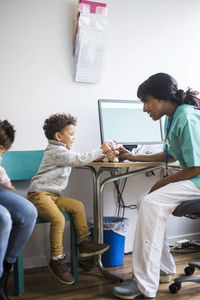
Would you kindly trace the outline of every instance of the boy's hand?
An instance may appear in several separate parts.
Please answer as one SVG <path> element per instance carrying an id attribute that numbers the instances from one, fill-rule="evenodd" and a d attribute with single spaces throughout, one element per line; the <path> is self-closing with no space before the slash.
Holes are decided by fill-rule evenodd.
<path id="1" fill-rule="evenodd" d="M 102 162 L 105 156 L 101 156 L 99 157 L 92 162 Z"/>
<path id="2" fill-rule="evenodd" d="M 119 150 L 119 146 L 116 141 L 112 140 L 110 141 L 106 141 L 101 147 L 102 153 L 105 154 L 109 151 L 115 150 Z"/>

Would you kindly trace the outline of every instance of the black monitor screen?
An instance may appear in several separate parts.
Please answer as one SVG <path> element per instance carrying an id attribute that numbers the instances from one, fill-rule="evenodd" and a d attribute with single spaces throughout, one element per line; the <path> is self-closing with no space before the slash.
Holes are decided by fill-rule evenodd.
<path id="1" fill-rule="evenodd" d="M 115 140 L 116 142 L 125 146 L 127 145 L 131 146 L 129 148 L 139 145 L 148 144 L 158 144 L 162 143 L 163 138 L 162 134 L 162 130 L 161 121 L 154 121 L 149 117 L 147 113 L 143 112 L 143 104 L 141 101 L 131 100 L 104 100 L 100 99 L 98 102 L 99 117 L 100 127 L 101 141 L 102 143 L 108 140 Z"/>

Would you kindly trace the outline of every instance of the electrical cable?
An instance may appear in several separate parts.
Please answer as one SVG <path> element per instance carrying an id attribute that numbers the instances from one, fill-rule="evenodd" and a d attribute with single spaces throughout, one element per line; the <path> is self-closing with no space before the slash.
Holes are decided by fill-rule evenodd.
<path id="1" fill-rule="evenodd" d="M 143 145 L 142 145 L 137 149 L 136 147 L 136 151 L 135 149 L 134 154 L 136 154 L 142 149 Z"/>
<path id="2" fill-rule="evenodd" d="M 166 169 L 164 168 L 162 168 L 160 172 L 160 179 L 166 177 L 165 173 Z M 172 170 L 168 169 L 168 175 L 171 175 L 172 174 Z"/>
<path id="3" fill-rule="evenodd" d="M 122 217 L 124 217 L 126 207 L 127 208 L 132 209 L 136 209 L 137 207 L 138 206 L 134 204 L 132 205 L 126 205 L 123 198 L 123 193 L 127 182 L 127 178 L 126 177 L 123 181 L 121 180 L 114 181 L 114 185 L 116 189 L 117 193 L 117 201 L 118 207 L 117 212 L 117 216 L 121 215 L 120 214 L 121 208 L 122 210 Z M 111 175 L 114 176 L 116 175 L 116 172 L 114 171 L 110 171 Z M 129 169 L 130 168 L 127 168 L 127 173 Z M 121 184 L 121 189 L 120 186 L 120 182 Z"/>
<path id="4" fill-rule="evenodd" d="M 200 250 L 200 242 L 196 240 L 191 240 L 193 241 L 187 241 L 180 244 L 178 243 L 177 242 L 174 246 L 170 247 L 170 252 L 173 253 L 188 254 L 196 252 L 199 252 Z M 187 249 L 188 249 L 188 251 L 184 251 Z"/>

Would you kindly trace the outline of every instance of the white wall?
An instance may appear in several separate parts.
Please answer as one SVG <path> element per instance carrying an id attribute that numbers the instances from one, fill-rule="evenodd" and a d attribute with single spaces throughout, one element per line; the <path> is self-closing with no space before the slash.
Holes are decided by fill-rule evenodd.
<path id="1" fill-rule="evenodd" d="M 200 83 L 197 75 L 200 65 L 200 37 L 199 33 L 200 23 L 200 0 L 108 0 L 109 16 L 109 26 L 107 48 L 107 54 L 103 77 L 100 83 L 95 85 L 91 84 L 73 82 L 72 69 L 72 36 L 77 0 L 0 0 L 0 90 L 1 108 L 0 119 L 8 118 L 16 127 L 17 134 L 13 149 L 18 150 L 43 149 L 46 145 L 46 140 L 43 134 L 42 125 L 46 117 L 53 113 L 60 112 L 70 112 L 78 117 L 77 138 L 74 149 L 78 151 L 86 151 L 96 147 L 100 144 L 97 104 L 97 99 L 102 98 L 109 99 L 135 99 L 138 85 L 150 75 L 157 72 L 168 72 L 178 80 L 181 88 L 191 87 L 200 91 Z M 48 250 L 47 226 L 41 225 L 39 231 L 38 224 L 26 247 L 25 254 L 27 265 L 39 265 L 47 262 Z M 84 170 L 74 170 L 66 194 L 83 201 L 86 207 L 88 216 L 92 216 L 92 191 L 90 174 Z M 148 178 L 143 175 L 128 180 L 126 192 L 126 202 L 132 203 L 159 178 L 158 172 L 155 178 Z M 197 225 L 193 222 L 178 220 L 171 216 L 167 227 L 169 236 L 178 236 L 199 231 Z M 113 215 L 116 210 L 113 189 L 111 185 L 105 188 L 105 215 Z M 127 251 L 131 249 L 133 237 L 136 212 L 127 210 L 126 215 L 131 219 L 131 227 L 128 240 Z M 40 247 L 44 243 L 44 249 Z"/>

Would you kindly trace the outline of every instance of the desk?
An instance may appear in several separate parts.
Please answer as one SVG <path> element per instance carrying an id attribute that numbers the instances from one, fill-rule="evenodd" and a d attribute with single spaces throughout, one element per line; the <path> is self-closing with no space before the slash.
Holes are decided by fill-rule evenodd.
<path id="1" fill-rule="evenodd" d="M 95 242 L 102 243 L 103 241 L 103 192 L 105 185 L 111 182 L 124 178 L 126 178 L 143 173 L 156 170 L 158 169 L 165 168 L 165 162 L 134 162 L 112 163 L 104 163 L 100 162 L 96 163 L 94 162 L 83 168 L 87 168 L 91 171 L 93 179 L 93 204 L 94 226 L 94 238 Z M 101 260 L 100 254 L 97 258 L 97 265 L 102 273 L 107 276 L 119 282 L 123 282 L 123 279 L 113 274 L 104 269 Z M 133 170 L 129 170 L 122 173 L 118 175 L 106 177 L 102 182 L 101 177 L 104 171 L 111 171 L 118 170 L 125 168 L 133 168 Z M 169 163 L 169 168 L 177 170 L 180 168 L 177 163 Z"/>

